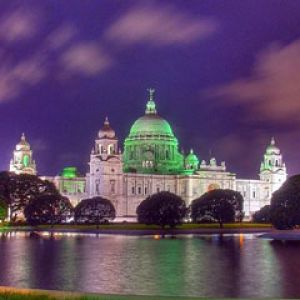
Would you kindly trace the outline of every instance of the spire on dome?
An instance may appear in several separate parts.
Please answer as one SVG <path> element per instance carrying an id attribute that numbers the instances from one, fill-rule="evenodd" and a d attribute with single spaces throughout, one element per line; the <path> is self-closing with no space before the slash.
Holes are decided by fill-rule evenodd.
<path id="1" fill-rule="evenodd" d="M 271 145 L 275 145 L 275 138 L 273 136 L 271 139 Z"/>
<path id="2" fill-rule="evenodd" d="M 149 99 L 146 106 L 146 114 L 157 114 L 156 107 L 156 105 L 154 101 L 154 96 L 155 90 L 154 88 L 150 88 L 148 89 L 149 95 Z"/>
<path id="3" fill-rule="evenodd" d="M 26 141 L 26 138 L 24 132 L 23 132 L 21 136 L 21 141 Z"/>
<path id="4" fill-rule="evenodd" d="M 109 126 L 110 125 L 108 117 L 106 116 L 104 123 L 104 125 Z"/>

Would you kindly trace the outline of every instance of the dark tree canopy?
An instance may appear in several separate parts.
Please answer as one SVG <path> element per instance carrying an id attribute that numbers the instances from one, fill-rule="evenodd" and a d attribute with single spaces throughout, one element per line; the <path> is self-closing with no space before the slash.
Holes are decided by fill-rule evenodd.
<path id="1" fill-rule="evenodd" d="M 0 198 L 0 221 L 2 221 L 6 219 L 7 215 L 8 206 L 6 202 L 4 201 L 5 200 Z"/>
<path id="2" fill-rule="evenodd" d="M 271 222 L 270 217 L 270 205 L 266 205 L 259 210 L 254 213 L 252 218 L 253 222 L 258 223 L 269 223 Z"/>
<path id="3" fill-rule="evenodd" d="M 300 175 L 296 175 L 291 177 L 283 184 L 281 188 L 274 193 L 271 200 L 271 206 L 270 210 L 271 216 L 271 223 L 278 229 L 291 229 L 300 224 Z"/>
<path id="4" fill-rule="evenodd" d="M 184 201 L 178 196 L 169 192 L 160 192 L 147 197 L 144 201 L 143 200 L 137 208 L 137 214 L 138 222 L 149 225 L 151 224 L 158 225 L 162 227 L 168 226 L 173 227 L 182 223 L 182 221 L 186 214 L 186 206 Z"/>
<path id="5" fill-rule="evenodd" d="M 74 214 L 75 222 L 78 223 L 84 223 L 95 224 L 106 223 L 113 220 L 116 216 L 116 212 L 114 207 L 110 200 L 104 198 L 98 197 L 82 200 L 75 208 Z"/>
<path id="6" fill-rule="evenodd" d="M 11 218 L 13 222 L 17 217 L 17 215 L 22 214 L 26 205 L 32 200 L 41 195 L 59 195 L 59 193 L 56 189 L 53 183 L 46 180 L 45 181 L 34 175 L 22 174 L 18 175 L 14 173 L 4 171 L 6 172 L 0 172 L 0 197 L 4 199 L 7 204 L 10 205 L 11 213 Z"/>
<path id="7" fill-rule="evenodd" d="M 191 205 L 191 217 L 194 222 L 216 222 L 220 224 L 220 227 L 222 227 L 224 223 L 228 222 L 241 221 L 243 217 L 243 199 L 242 195 L 238 192 L 229 189 L 225 190 L 220 189 L 216 189 L 206 193 L 197 199 L 194 200 Z"/>
<path id="8" fill-rule="evenodd" d="M 72 213 L 72 206 L 68 198 L 57 195 L 40 195 L 32 200 L 25 208 L 24 213 L 27 223 L 31 225 L 50 224 L 59 224 L 66 221 L 70 217 Z"/>

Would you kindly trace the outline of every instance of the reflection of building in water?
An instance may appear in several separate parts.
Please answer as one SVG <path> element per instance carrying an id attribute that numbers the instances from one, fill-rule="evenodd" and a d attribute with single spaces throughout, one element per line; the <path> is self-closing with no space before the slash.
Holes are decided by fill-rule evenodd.
<path id="1" fill-rule="evenodd" d="M 118 216 L 135 216 L 138 204 L 149 195 L 161 191 L 169 191 L 182 197 L 189 206 L 192 200 L 213 189 L 232 189 L 241 192 L 245 200 L 244 205 L 245 215 L 249 216 L 264 205 L 269 203 L 272 193 L 279 188 L 286 179 L 286 168 L 279 149 L 273 139 L 267 148 L 260 169 L 259 179 L 238 179 L 235 174 L 228 171 L 225 162 L 218 164 L 215 158 L 210 158 L 208 162 L 197 157 L 192 149 L 187 156 L 179 151 L 179 143 L 169 123 L 158 114 L 154 100 L 154 89 L 149 89 L 150 94 L 146 107 L 145 115 L 136 120 L 130 130 L 129 134 L 124 143 L 124 152 L 120 151 L 118 139 L 107 118 L 99 131 L 90 155 L 89 170 L 85 177 L 80 176 L 74 168 L 66 168 L 60 175 L 50 179 L 54 182 L 62 194 L 70 198 L 73 204 L 77 204 L 82 198 L 100 196 L 110 199 L 115 206 Z M 32 161 L 30 155 L 29 166 Z"/>

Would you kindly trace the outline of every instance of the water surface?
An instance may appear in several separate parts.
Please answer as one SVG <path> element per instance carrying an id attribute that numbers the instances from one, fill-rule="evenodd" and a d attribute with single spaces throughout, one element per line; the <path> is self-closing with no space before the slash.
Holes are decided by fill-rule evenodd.
<path id="1" fill-rule="evenodd" d="M 222 237 L 217 235 L 205 236 L 179 236 L 175 239 L 168 238 L 162 239 L 156 239 L 152 237 L 133 237 L 129 236 L 60 234 L 52 236 L 44 235 L 40 238 L 30 237 L 28 233 L 12 233 L 0 233 L 0 285 L 7 285 L 25 288 L 51 289 L 90 292 L 125 294 L 169 295 L 220 297 L 300 297 L 300 243 L 275 243 L 268 240 L 259 239 L 254 235 L 226 235 Z"/>

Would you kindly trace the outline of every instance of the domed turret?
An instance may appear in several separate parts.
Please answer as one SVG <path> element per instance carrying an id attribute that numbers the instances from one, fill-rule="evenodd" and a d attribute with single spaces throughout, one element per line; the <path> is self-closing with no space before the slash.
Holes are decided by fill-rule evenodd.
<path id="1" fill-rule="evenodd" d="M 111 127 L 107 116 L 104 123 L 104 126 L 99 130 L 98 135 L 99 138 L 102 139 L 106 138 L 110 139 L 114 139 L 116 136 L 115 132 Z"/>
<path id="2" fill-rule="evenodd" d="M 154 89 L 149 89 L 149 99 L 146 106 L 145 115 L 136 120 L 130 130 L 129 136 L 125 139 L 124 164 L 124 171 L 127 172 L 149 173 L 168 174 L 178 174 L 183 168 L 183 156 L 178 151 L 178 142 L 169 123 L 164 119 L 158 115 L 155 102 L 154 101 Z"/>
<path id="3" fill-rule="evenodd" d="M 9 168 L 11 172 L 15 172 L 17 174 L 27 174 L 36 175 L 36 166 L 35 162 L 32 158 L 32 151 L 30 147 L 30 145 L 27 141 L 24 132 L 21 136 L 20 142 L 17 144 L 13 154 L 13 157 L 10 162 L 10 166 Z"/>
<path id="4" fill-rule="evenodd" d="M 118 150 L 118 139 L 115 132 L 110 125 L 108 118 L 106 116 L 103 127 L 98 131 L 98 137 L 95 142 L 95 147 L 96 148 L 92 149 L 91 155 L 104 155 L 104 156 L 117 154 Z"/>
<path id="5" fill-rule="evenodd" d="M 271 185 L 265 190 L 271 195 L 274 191 L 278 189 L 287 178 L 286 167 L 282 157 L 280 149 L 275 145 L 275 140 L 273 136 L 270 145 L 266 149 L 263 160 L 260 167 L 260 179 L 266 183 L 268 183 Z"/>

